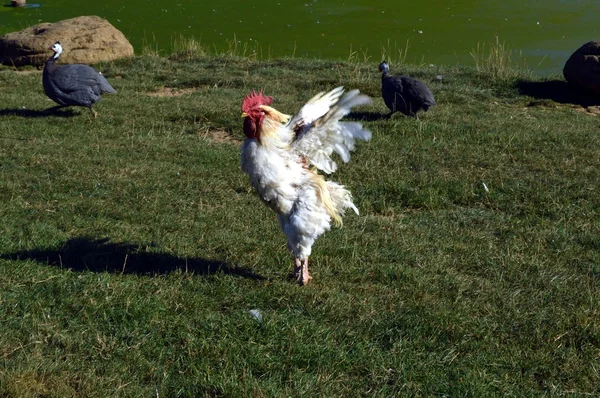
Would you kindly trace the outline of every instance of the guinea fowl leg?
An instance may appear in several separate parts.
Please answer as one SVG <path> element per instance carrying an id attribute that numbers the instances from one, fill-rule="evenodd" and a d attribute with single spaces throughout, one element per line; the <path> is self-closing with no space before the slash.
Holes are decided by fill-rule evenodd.
<path id="1" fill-rule="evenodd" d="M 97 111 L 96 111 L 90 106 L 89 108 L 91 111 L 94 117 L 94 119 L 96 119 L 98 115 Z"/>
<path id="2" fill-rule="evenodd" d="M 297 281 L 300 286 L 303 286 L 307 284 L 313 278 L 309 275 L 308 268 L 308 258 L 307 256 L 304 260 L 300 260 L 300 268 L 298 273 L 294 274 L 297 275 Z"/>

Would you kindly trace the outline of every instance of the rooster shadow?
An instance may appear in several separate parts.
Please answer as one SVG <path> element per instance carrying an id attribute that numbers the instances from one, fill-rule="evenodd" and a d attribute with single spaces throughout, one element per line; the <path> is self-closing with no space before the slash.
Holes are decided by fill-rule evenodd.
<path id="1" fill-rule="evenodd" d="M 60 117 L 64 118 L 73 117 L 78 115 L 78 113 L 69 108 L 65 109 L 64 107 L 59 106 L 56 106 L 42 110 L 28 109 L 20 108 L 16 108 L 0 109 L 0 117 L 5 116 L 17 116 L 25 118 L 43 118 L 51 116 Z"/>
<path id="2" fill-rule="evenodd" d="M 521 80 L 516 83 L 517 88 L 521 94 L 527 95 L 539 100 L 551 100 L 558 103 L 567 104 L 579 105 L 583 107 L 596 106 L 600 105 L 600 99 L 578 89 L 567 82 L 562 80 L 534 81 Z"/>
<path id="3" fill-rule="evenodd" d="M 70 269 L 74 271 L 108 272 L 117 274 L 130 274 L 152 276 L 166 274 L 178 270 L 199 275 L 224 274 L 259 280 L 264 280 L 265 278 L 244 267 L 233 265 L 218 261 L 201 258 L 183 258 L 164 253 L 151 252 L 143 249 L 138 245 L 130 243 L 118 243 L 112 242 L 107 238 L 95 239 L 87 237 L 77 237 L 66 241 L 59 249 L 36 249 L 25 251 L 21 251 L 0 255 L 0 259 L 19 260 L 31 260 L 51 266 Z"/>

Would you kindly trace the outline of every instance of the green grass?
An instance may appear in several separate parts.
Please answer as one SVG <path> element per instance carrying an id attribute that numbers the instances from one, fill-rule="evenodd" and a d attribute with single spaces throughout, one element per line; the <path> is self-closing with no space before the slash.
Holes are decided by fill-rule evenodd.
<path id="1" fill-rule="evenodd" d="M 417 120 L 396 115 L 387 119 L 380 91 L 379 60 L 361 62 L 356 54 L 350 61 L 268 60 L 204 55 L 183 43 L 179 55 L 169 59 L 146 56 L 98 66 L 119 92 L 98 103 L 99 118 L 93 121 L 87 109 L 72 108 L 53 113 L 43 112 L 54 104 L 43 95 L 40 73 L 0 70 L 0 316 L 0 397 L 339 396 L 583 396 L 600 394 L 600 194 L 599 119 L 571 105 L 526 94 L 561 85 L 517 73 L 499 76 L 469 68 L 403 65 L 403 70 L 429 83 L 439 105 Z M 371 142 L 359 145 L 351 160 L 332 177 L 350 187 L 362 215 L 347 214 L 343 228 L 330 231 L 316 242 L 312 258 L 313 282 L 302 289 L 287 277 L 293 265 L 273 212 L 260 203 L 239 168 L 241 129 L 240 108 L 244 93 L 260 88 L 275 98 L 274 107 L 291 114 L 317 92 L 342 84 L 373 96 L 374 105 L 357 110 L 350 118 L 363 119 L 373 134 Z M 251 317 L 251 309 L 262 310 L 262 322 Z"/>

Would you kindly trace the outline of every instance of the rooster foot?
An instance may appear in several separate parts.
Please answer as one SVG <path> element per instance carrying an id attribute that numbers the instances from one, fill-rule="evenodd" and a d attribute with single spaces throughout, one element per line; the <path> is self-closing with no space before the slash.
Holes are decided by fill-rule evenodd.
<path id="1" fill-rule="evenodd" d="M 296 257 L 295 260 L 294 275 L 299 285 L 302 286 L 306 285 L 313 277 L 309 275 L 308 268 L 308 258 L 301 260 Z"/>

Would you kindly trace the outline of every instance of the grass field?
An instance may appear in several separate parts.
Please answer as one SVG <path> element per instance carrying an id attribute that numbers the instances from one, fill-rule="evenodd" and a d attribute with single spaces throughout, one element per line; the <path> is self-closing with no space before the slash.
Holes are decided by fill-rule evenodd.
<path id="1" fill-rule="evenodd" d="M 105 97 L 97 106 L 98 120 L 82 107 L 46 112 L 54 104 L 43 94 L 40 71 L 0 70 L 0 391 L 1 397 L 278 397 L 282 396 L 373 397 L 410 396 L 600 396 L 600 119 L 557 78 L 541 80 L 522 73 L 492 75 L 484 68 L 391 65 L 392 72 L 407 72 L 428 82 L 439 104 L 418 121 L 398 115 L 386 119 L 376 62 L 304 60 L 269 60 L 193 55 L 169 59 L 149 56 L 98 66 L 120 93 Z M 356 110 L 349 118 L 363 121 L 374 134 L 332 178 L 350 187 L 361 215 L 346 214 L 344 228 L 332 230 L 316 242 L 310 266 L 315 280 L 301 289 L 288 277 L 293 265 L 274 215 L 253 193 L 239 166 L 241 131 L 240 105 L 245 92 L 261 88 L 275 99 L 273 107 L 291 114 L 317 92 L 340 85 L 358 89 L 374 98 L 374 105 Z"/>

